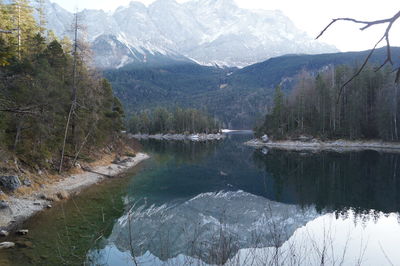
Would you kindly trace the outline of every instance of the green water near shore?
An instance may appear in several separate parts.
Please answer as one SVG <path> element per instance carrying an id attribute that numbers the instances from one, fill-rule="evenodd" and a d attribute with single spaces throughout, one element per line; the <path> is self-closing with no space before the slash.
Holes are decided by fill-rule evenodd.
<path id="1" fill-rule="evenodd" d="M 90 187 L 77 196 L 73 196 L 70 200 L 55 203 L 52 209 L 43 211 L 26 221 L 22 227 L 29 229 L 29 234 L 25 236 L 10 236 L 7 241 L 21 242 L 24 245 L 28 244 L 28 247 L 22 247 L 6 250 L 0 250 L 0 265 L 81 265 L 85 260 L 86 254 L 89 249 L 100 245 L 103 238 L 110 234 L 116 219 L 124 213 L 124 196 L 127 194 L 128 186 L 131 181 L 131 177 L 141 172 L 146 162 L 143 162 L 141 165 L 127 173 L 125 177 L 106 180 L 100 184 Z"/>

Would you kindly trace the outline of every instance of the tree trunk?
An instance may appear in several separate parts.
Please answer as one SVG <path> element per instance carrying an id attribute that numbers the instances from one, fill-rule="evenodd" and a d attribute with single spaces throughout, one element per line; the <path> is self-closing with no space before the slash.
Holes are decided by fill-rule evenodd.
<path id="1" fill-rule="evenodd" d="M 76 120 L 74 114 L 77 101 L 77 56 L 78 42 L 77 44 L 78 38 L 78 16 L 79 15 L 75 14 L 74 33 L 74 41 L 73 62 L 73 72 L 72 79 L 73 77 L 72 84 L 72 94 L 71 98 L 74 107 L 72 111 L 71 123 L 72 137 L 72 142 L 75 143 L 76 122 Z"/>
<path id="2" fill-rule="evenodd" d="M 18 41 L 18 59 L 21 60 L 21 43 L 22 45 L 21 38 L 21 8 L 19 3 L 18 6 L 18 23 L 17 27 Z"/>
<path id="3" fill-rule="evenodd" d="M 18 118 L 16 129 L 16 134 L 13 148 L 14 150 L 15 152 L 17 148 L 17 147 L 20 137 L 22 124 L 20 120 Z"/>
<path id="4" fill-rule="evenodd" d="M 398 140 L 398 136 L 397 121 L 397 92 L 398 86 L 399 85 L 395 84 L 394 89 L 394 119 L 394 130 L 396 142 Z"/>
<path id="5" fill-rule="evenodd" d="M 65 151 L 66 141 L 68 133 L 68 129 L 70 124 L 71 116 L 75 107 L 74 104 L 75 103 L 72 103 L 70 109 L 68 116 L 66 125 L 64 135 L 62 151 L 61 156 L 59 168 L 59 173 L 63 172 L 62 171 L 64 155 Z"/>

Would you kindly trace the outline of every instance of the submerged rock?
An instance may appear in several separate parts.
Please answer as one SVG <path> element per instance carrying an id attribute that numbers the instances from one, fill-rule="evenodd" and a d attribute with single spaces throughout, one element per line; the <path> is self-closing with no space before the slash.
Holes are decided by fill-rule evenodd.
<path id="1" fill-rule="evenodd" d="M 21 186 L 21 182 L 18 176 L 0 176 L 0 186 L 2 186 L 6 189 L 11 191 L 15 191 L 17 189 Z"/>
<path id="2" fill-rule="evenodd" d="M 16 245 L 21 248 L 33 248 L 33 243 L 29 241 L 18 241 L 14 243 L 16 244 Z"/>
<path id="3" fill-rule="evenodd" d="M 69 195 L 67 191 L 61 191 L 57 193 L 57 197 L 61 200 L 64 200 L 69 198 Z"/>

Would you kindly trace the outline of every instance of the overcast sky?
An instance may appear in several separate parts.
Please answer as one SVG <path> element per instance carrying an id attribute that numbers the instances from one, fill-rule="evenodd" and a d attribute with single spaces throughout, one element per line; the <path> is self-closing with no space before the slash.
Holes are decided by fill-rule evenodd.
<path id="1" fill-rule="evenodd" d="M 295 24 L 300 29 L 307 32 L 310 36 L 314 37 L 330 22 L 332 18 L 341 17 L 352 17 L 358 19 L 372 20 L 385 18 L 393 16 L 400 8 L 400 0 L 234 0 L 240 7 L 252 9 L 264 9 L 269 10 L 278 9 L 283 11 Z M 370 49 L 383 34 L 385 27 L 380 27 L 372 28 L 363 32 L 359 32 L 359 26 L 354 25 L 350 22 L 338 22 L 340 23 L 331 28 L 320 40 L 334 45 L 342 51 L 353 51 Z M 66 9 L 71 11 L 85 9 L 103 9 L 109 11 L 114 11 L 117 7 L 129 4 L 130 0 L 50 0 L 59 4 Z M 393 45 L 400 46 L 400 21 L 398 21 L 392 31 L 391 41 Z M 155 0 L 138 0 L 147 5 Z M 179 2 L 184 2 L 188 0 L 176 0 Z"/>

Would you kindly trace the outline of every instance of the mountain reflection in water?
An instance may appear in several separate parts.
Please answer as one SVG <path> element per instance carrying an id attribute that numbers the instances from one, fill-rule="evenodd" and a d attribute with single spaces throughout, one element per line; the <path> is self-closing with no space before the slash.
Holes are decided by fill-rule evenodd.
<path id="1" fill-rule="evenodd" d="M 152 166 L 132 180 L 126 199 L 127 211 L 115 224 L 111 234 L 99 248 L 93 249 L 88 253 L 87 260 L 88 264 L 123 265 L 178 265 L 197 264 L 262 265 L 273 262 L 278 265 L 320 265 L 322 256 L 326 264 L 336 264 L 353 265 L 359 263 L 371 265 L 400 262 L 400 258 L 393 246 L 400 245 L 400 239 L 395 238 L 396 232 L 400 236 L 399 215 L 400 205 L 398 155 L 369 151 L 346 153 L 304 153 L 270 150 L 267 154 L 244 146 L 243 142 L 252 137 L 248 134 L 230 134 L 225 141 L 216 143 L 186 143 L 149 141 L 144 143 L 145 149 L 153 155 Z"/>

